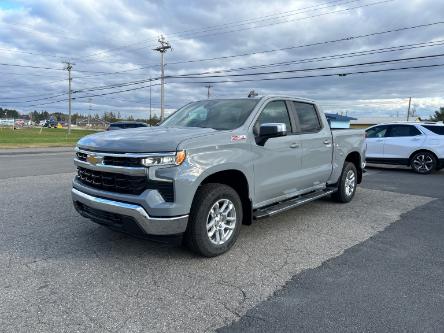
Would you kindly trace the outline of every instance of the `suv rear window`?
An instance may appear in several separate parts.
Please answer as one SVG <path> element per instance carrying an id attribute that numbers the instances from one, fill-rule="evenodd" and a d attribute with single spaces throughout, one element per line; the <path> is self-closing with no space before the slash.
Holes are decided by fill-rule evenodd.
<path id="1" fill-rule="evenodd" d="M 425 128 L 431 131 L 436 134 L 440 135 L 444 135 L 444 126 L 441 126 L 421 125 Z"/>
<path id="2" fill-rule="evenodd" d="M 385 136 L 392 137 L 405 137 L 421 135 L 421 133 L 415 126 L 409 125 L 390 125 L 389 128 L 388 135 Z"/>

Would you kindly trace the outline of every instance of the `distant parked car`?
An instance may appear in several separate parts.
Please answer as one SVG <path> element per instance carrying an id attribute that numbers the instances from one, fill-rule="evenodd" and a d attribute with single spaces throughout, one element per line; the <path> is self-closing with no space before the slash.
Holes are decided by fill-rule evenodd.
<path id="1" fill-rule="evenodd" d="M 409 166 L 416 172 L 420 174 L 428 174 L 439 169 L 444 168 L 444 125 L 440 124 L 426 123 L 406 123 L 394 123 L 382 124 L 371 127 L 366 130 L 366 143 L 367 145 L 366 158 L 367 163 L 375 163 L 401 165 Z"/>
<path id="2" fill-rule="evenodd" d="M 46 121 L 43 125 L 43 127 L 52 128 L 57 128 L 58 126 L 58 122 L 52 119 L 50 120 L 46 120 Z"/>
<path id="3" fill-rule="evenodd" d="M 149 126 L 147 124 L 142 122 L 128 121 L 121 121 L 119 122 L 111 123 L 107 129 L 108 131 L 111 130 L 127 129 L 141 127 L 145 127 Z"/>

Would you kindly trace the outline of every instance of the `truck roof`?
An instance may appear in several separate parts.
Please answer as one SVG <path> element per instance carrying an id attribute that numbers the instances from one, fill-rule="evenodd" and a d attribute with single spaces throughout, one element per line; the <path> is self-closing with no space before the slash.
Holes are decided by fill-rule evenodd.
<path id="1" fill-rule="evenodd" d="M 223 98 L 210 98 L 210 100 L 227 100 L 236 99 L 243 100 L 241 99 L 249 100 L 253 99 L 257 100 L 274 98 L 289 99 L 294 99 L 311 103 L 317 103 L 313 100 L 297 96 L 279 95 L 258 95 L 260 96 L 248 97 L 243 97 Z"/>

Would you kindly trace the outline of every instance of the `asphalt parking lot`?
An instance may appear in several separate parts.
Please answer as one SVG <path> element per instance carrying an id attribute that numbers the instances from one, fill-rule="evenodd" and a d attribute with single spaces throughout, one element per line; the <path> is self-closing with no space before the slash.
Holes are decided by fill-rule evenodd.
<path id="1" fill-rule="evenodd" d="M 2 331 L 105 332 L 141 332 L 154 331 L 199 332 L 219 330 L 225 331 L 444 331 L 444 293 L 444 228 L 442 220 L 444 209 L 444 172 L 422 177 L 398 168 L 370 168 L 353 202 L 346 205 L 320 200 L 243 228 L 236 246 L 225 255 L 210 259 L 196 257 L 177 245 L 137 239 L 110 231 L 81 217 L 74 211 L 70 198 L 70 183 L 74 173 L 70 152 L 54 152 L 50 154 L 0 155 L 0 209 L 1 223 L 0 246 L 0 326 Z"/>

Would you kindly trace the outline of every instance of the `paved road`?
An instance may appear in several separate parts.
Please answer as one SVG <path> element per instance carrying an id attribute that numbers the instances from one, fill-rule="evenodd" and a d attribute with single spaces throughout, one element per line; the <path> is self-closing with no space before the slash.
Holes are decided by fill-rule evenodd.
<path id="1" fill-rule="evenodd" d="M 300 332 L 444 332 L 444 330 L 444 195 L 444 172 L 428 176 L 413 174 L 404 168 L 370 168 L 370 173 L 362 187 L 392 191 L 399 193 L 428 195 L 437 199 L 404 214 L 398 222 L 391 225 L 382 232 L 359 244 L 345 251 L 343 255 L 325 262 L 319 267 L 294 276 L 285 286 L 266 301 L 251 309 L 237 322 L 219 331 L 222 332 L 281 332 L 285 331 Z"/>
<path id="2" fill-rule="evenodd" d="M 22 154 L 19 153 L 20 150 L 11 149 L 5 150 L 0 150 L 0 179 L 4 179 L 18 177 L 34 176 L 60 174 L 66 172 L 72 172 L 75 170 L 72 159 L 74 155 L 73 149 L 63 148 L 54 148 L 52 149 L 26 149 L 26 153 Z"/>
<path id="3" fill-rule="evenodd" d="M 212 331 L 236 321 L 235 325 L 224 327 L 229 331 L 252 327 L 245 323 L 246 317 L 278 296 L 272 294 L 284 287 L 281 293 L 292 290 L 291 285 L 301 277 L 329 266 L 337 260 L 343 260 L 344 270 L 354 262 L 346 257 L 370 238 L 386 234 L 392 228 L 399 227 L 403 222 L 393 223 L 408 215 L 435 204 L 435 200 L 426 194 L 414 195 L 381 190 L 382 177 L 380 170 L 372 170 L 366 178 L 367 188 L 360 188 L 354 201 L 346 206 L 321 200 L 269 219 L 242 228 L 237 245 L 228 253 L 217 258 L 202 259 L 173 244 L 162 244 L 136 239 L 110 231 L 81 217 L 73 210 L 69 193 L 73 171 L 70 154 L 56 153 L 52 157 L 23 155 L 0 156 L 1 182 L 0 195 L 0 327 L 6 331 L 66 331 L 123 332 L 170 331 L 193 332 Z M 304 318 L 303 313 L 290 310 L 282 320 L 293 324 L 292 318 Z M 431 294 L 435 290 L 428 280 L 423 279 L 424 293 Z M 323 286 L 339 277 L 331 276 L 317 277 Z M 353 316 L 354 306 L 346 306 L 344 316 Z M 337 283 L 338 295 L 347 294 L 347 288 Z M 310 294 L 307 289 L 306 300 L 315 302 L 319 296 Z M 275 329 L 271 314 L 263 323 L 268 323 L 271 330 Z M 339 320 L 330 309 L 329 323 Z M 310 331 L 310 312 L 305 319 L 308 326 L 300 326 Z M 34 177 L 36 164 L 40 168 L 39 177 Z M 366 264 L 355 269 L 364 273 Z M 380 320 L 369 315 L 367 319 L 372 322 Z M 294 296 L 292 303 L 297 304 L 300 296 Z M 432 176 L 442 181 L 442 174 Z"/>

